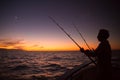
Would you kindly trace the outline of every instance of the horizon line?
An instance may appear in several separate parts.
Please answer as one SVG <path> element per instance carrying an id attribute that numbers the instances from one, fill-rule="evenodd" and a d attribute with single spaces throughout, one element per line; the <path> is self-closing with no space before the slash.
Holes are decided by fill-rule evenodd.
<path id="1" fill-rule="evenodd" d="M 35 52 L 50 52 L 48 51 L 53 52 L 55 51 L 56 52 L 59 51 L 57 52 L 62 51 L 60 52 L 65 51 L 81 51 L 79 50 L 29 50 L 17 49 L 12 49 L 0 48 L 0 50 L 15 50 L 22 51 Z M 120 50 L 120 49 L 112 49 L 112 51 L 116 50 Z"/>

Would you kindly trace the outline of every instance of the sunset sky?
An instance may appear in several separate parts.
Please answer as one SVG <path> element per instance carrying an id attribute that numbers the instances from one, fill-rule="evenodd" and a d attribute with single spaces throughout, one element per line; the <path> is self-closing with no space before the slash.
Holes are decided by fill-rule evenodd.
<path id="1" fill-rule="evenodd" d="M 52 16 L 71 36 L 81 47 L 87 48 L 84 41 L 82 39 L 74 28 L 73 23 L 75 24 L 91 48 L 96 48 L 99 43 L 97 39 L 97 36 L 99 29 L 104 28 L 104 29 L 108 29 L 110 33 L 110 37 L 109 40 L 111 44 L 112 49 L 120 49 L 120 34 L 119 30 L 120 24 L 120 8 L 119 3 L 114 0 L 102 0 L 53 0 L 0 0 L 0 48 L 14 49 L 33 50 L 47 51 L 50 50 L 79 50 L 79 49 L 62 31 L 58 28 L 56 24 L 51 21 L 48 16 Z"/>

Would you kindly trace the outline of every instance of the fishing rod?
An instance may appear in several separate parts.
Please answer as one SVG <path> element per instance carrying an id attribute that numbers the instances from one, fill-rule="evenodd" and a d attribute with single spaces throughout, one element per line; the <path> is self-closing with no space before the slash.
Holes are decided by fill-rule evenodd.
<path id="1" fill-rule="evenodd" d="M 67 32 L 56 22 L 53 18 L 49 16 L 50 19 L 62 30 L 73 42 L 81 49 L 83 47 L 79 46 L 79 45 Z"/>
<path id="2" fill-rule="evenodd" d="M 80 48 L 78 49 L 83 49 L 71 36 L 58 24 L 50 15 L 49 18 L 62 30 L 74 43 Z M 90 57 L 89 56 L 85 54 L 92 62 L 96 65 L 95 61 Z"/>
<path id="3" fill-rule="evenodd" d="M 84 41 L 86 45 L 89 49 L 90 50 L 92 51 L 88 44 L 87 43 L 85 39 L 82 35 L 74 23 L 73 25 L 74 27 L 83 40 Z"/>

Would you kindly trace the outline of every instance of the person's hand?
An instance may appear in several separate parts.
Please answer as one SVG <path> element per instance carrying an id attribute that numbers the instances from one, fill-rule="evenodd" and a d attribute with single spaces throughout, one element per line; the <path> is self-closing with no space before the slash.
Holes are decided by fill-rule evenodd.
<path id="1" fill-rule="evenodd" d="M 80 50 L 81 52 L 85 52 L 84 48 L 80 48 Z"/>

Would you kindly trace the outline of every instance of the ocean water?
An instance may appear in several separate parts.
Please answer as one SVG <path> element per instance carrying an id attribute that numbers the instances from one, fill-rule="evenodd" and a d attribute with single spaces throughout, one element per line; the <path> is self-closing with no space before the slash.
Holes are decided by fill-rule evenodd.
<path id="1" fill-rule="evenodd" d="M 64 51 L 66 52 L 33 52 L 17 51 L 1 51 L 0 54 L 0 78 L 4 80 L 54 80 L 58 77 L 62 75 L 63 73 L 77 65 L 79 65 L 86 62 L 88 59 L 84 54 L 76 51 L 70 52 Z"/>
<path id="2" fill-rule="evenodd" d="M 89 60 L 84 54 L 78 51 L 68 52 L 67 51 L 63 52 L 35 52 L 19 51 L 0 51 L 0 80 L 54 80 L 63 74 L 68 70 L 74 67 L 75 66 L 88 62 Z M 120 60 L 120 56 L 117 54 L 113 54 L 113 59 L 116 60 L 116 55 L 118 58 L 118 55 Z M 120 51 L 118 52 L 113 52 L 115 53 L 119 53 Z"/>

